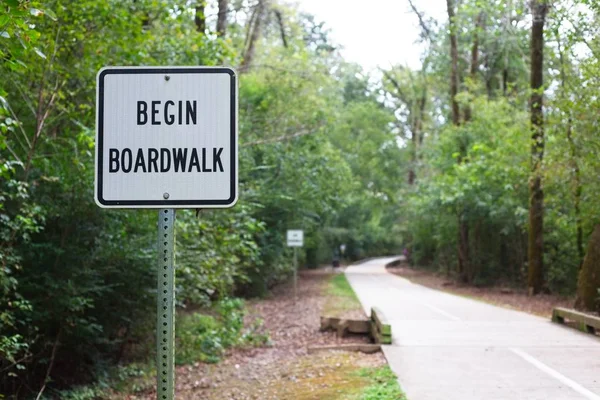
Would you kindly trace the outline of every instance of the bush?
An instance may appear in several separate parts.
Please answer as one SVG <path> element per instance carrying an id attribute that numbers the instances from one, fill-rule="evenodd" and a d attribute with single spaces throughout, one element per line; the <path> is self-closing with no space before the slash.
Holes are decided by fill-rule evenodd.
<path id="1" fill-rule="evenodd" d="M 260 321 L 255 321 L 248 331 L 244 332 L 245 307 L 242 299 L 226 299 L 217 303 L 213 310 L 214 314 L 193 313 L 182 316 L 177 324 L 176 333 L 176 364 L 187 364 L 199 361 L 211 363 L 216 363 L 221 359 L 226 349 L 240 345 L 263 345 L 268 343 L 268 336 L 259 333 L 261 325 Z"/>

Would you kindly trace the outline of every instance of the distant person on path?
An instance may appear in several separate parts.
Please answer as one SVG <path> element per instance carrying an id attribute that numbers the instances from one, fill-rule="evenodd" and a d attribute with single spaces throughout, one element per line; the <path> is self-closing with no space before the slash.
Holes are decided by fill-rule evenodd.
<path id="1" fill-rule="evenodd" d="M 405 261 L 410 264 L 410 252 L 408 248 L 406 246 L 403 251 L 403 256 L 405 257 Z"/>

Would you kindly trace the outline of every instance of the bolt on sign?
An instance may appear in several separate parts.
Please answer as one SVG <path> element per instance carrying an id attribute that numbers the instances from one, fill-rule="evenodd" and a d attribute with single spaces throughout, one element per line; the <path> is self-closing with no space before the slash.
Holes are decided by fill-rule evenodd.
<path id="1" fill-rule="evenodd" d="M 220 67 L 105 67 L 97 74 L 97 109 L 95 201 L 102 208 L 158 208 L 157 323 L 157 400 L 173 400 L 175 395 L 174 354 L 175 307 L 175 208 L 223 208 L 233 206 L 237 199 L 238 167 L 237 140 L 237 77 L 232 69 Z"/>
<path id="2" fill-rule="evenodd" d="M 97 204 L 102 207 L 125 208 L 173 208 L 230 207 L 237 201 L 237 89 L 235 72 L 229 68 L 171 67 L 108 67 L 99 71 L 97 79 L 97 124 L 95 196 Z"/>

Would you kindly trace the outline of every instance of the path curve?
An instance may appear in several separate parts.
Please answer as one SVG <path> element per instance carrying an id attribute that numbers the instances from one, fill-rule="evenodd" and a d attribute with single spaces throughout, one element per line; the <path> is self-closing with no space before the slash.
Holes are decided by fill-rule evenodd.
<path id="1" fill-rule="evenodd" d="M 544 318 L 495 306 L 421 286 L 387 272 L 384 266 L 399 257 L 374 259 L 348 268 L 345 274 L 368 314 L 372 305 L 379 307 L 392 325 L 393 345 L 384 347 L 384 354 L 410 400 L 600 400 L 600 341 L 597 337 L 555 324 Z"/>

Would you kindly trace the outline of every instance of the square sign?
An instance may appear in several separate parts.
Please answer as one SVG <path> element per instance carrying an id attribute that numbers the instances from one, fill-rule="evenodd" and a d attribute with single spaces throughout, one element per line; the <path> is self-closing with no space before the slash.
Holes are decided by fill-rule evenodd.
<path id="1" fill-rule="evenodd" d="M 233 206 L 237 199 L 237 77 L 232 69 L 220 67 L 106 67 L 97 74 L 97 122 L 95 200 L 100 207 L 112 208 L 221 208 Z"/>
<path id="2" fill-rule="evenodd" d="M 287 233 L 287 246 L 290 247 L 302 247 L 303 245 L 303 231 L 301 230 L 288 230 Z"/>

